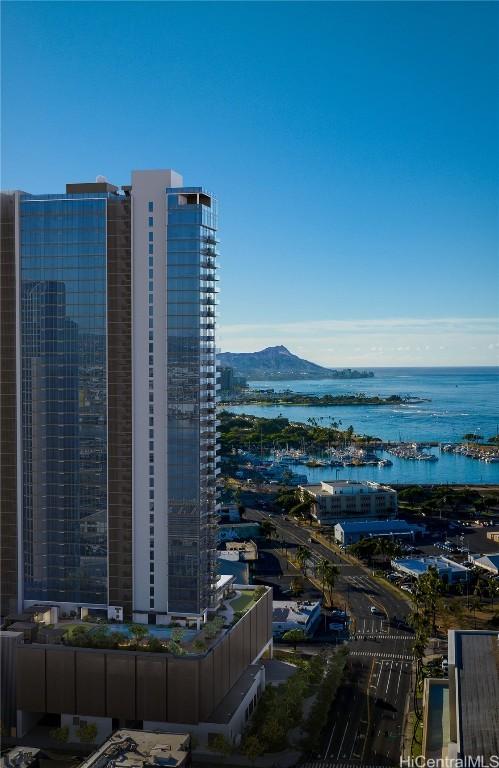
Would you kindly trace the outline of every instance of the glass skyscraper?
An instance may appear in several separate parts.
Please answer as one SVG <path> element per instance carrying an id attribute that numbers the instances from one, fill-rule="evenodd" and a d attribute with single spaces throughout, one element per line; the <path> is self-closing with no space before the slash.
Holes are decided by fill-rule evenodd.
<path id="1" fill-rule="evenodd" d="M 20 243 L 20 290 L 22 503 L 24 598 L 39 601 L 101 603 L 107 602 L 107 544 L 106 527 L 107 456 L 106 445 L 107 401 L 106 368 L 106 198 L 66 195 L 62 197 L 21 195 L 19 223 Z"/>
<path id="2" fill-rule="evenodd" d="M 0 404 L 2 423 L 2 468 L 6 473 L 6 498 L 2 494 L 3 566 L 2 612 L 40 603 L 56 604 L 67 610 L 100 609 L 135 620 L 161 623 L 176 615 L 205 619 L 211 604 L 216 576 L 215 542 L 217 465 L 215 328 L 216 280 L 216 200 L 199 187 L 184 187 L 180 176 L 172 171 L 139 171 L 132 174 L 132 184 L 118 189 L 100 178 L 93 184 L 68 184 L 65 194 L 35 195 L 18 192 L 2 194 L 2 224 L 7 236 L 2 239 L 2 299 L 13 289 L 16 297 L 3 305 L 0 350 L 8 375 L 3 377 Z M 12 498 L 16 496 L 16 515 L 12 516 Z"/>

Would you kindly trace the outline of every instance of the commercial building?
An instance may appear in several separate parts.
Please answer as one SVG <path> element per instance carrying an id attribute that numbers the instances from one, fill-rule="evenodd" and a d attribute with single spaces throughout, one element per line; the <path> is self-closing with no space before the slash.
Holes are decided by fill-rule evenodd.
<path id="1" fill-rule="evenodd" d="M 487 535 L 486 533 L 487 538 L 495 542 L 499 542 L 499 530 L 494 530 L 490 531 L 487 531 Z"/>
<path id="2" fill-rule="evenodd" d="M 423 752 L 425 758 L 447 760 L 446 765 L 457 764 L 456 760 L 462 760 L 461 765 L 470 764 L 469 759 L 481 758 L 480 765 L 489 765 L 491 757 L 499 755 L 499 640 L 497 632 L 448 630 L 448 680 L 436 679 L 426 679 L 424 693 Z"/>
<path id="3" fill-rule="evenodd" d="M 191 765 L 190 752 L 190 735 L 157 731 L 143 731 L 132 729 L 123 729 L 115 732 L 103 745 L 81 764 L 78 768 L 114 768 L 118 765 L 123 768 L 171 768 L 187 768 Z"/>
<path id="4" fill-rule="evenodd" d="M 2 379 L 0 397 L 1 439 L 1 615 L 20 613 L 30 604 L 55 604 L 61 612 L 101 611 L 115 617 L 147 623 L 164 623 L 179 615 L 203 622 L 212 604 L 216 582 L 217 440 L 215 408 L 216 384 L 215 338 L 217 201 L 201 187 L 185 187 L 181 176 L 173 170 L 133 171 L 131 184 L 118 188 L 99 176 L 95 183 L 68 184 L 62 194 L 2 193 L 0 282 Z"/>
<path id="5" fill-rule="evenodd" d="M 422 532 L 422 527 L 417 525 L 410 525 L 404 520 L 360 520 L 358 521 L 345 521 L 335 524 L 334 529 L 335 538 L 338 543 L 344 546 L 355 543 L 364 538 L 380 537 L 397 538 L 406 538 L 413 542 L 416 535 Z"/>
<path id="6" fill-rule="evenodd" d="M 252 539 L 242 542 L 231 542 L 229 541 L 225 542 L 225 547 L 228 552 L 237 552 L 240 560 L 247 561 L 254 561 L 258 559 L 258 549 L 256 544 Z"/>
<path id="7" fill-rule="evenodd" d="M 499 575 L 499 552 L 498 553 L 485 555 L 472 560 L 474 565 L 495 575 Z"/>
<path id="8" fill-rule="evenodd" d="M 337 481 L 322 481 L 318 484 L 300 486 L 300 491 L 304 499 L 307 494 L 312 496 L 314 500 L 311 511 L 312 516 L 321 524 L 330 524 L 349 519 L 360 519 L 395 516 L 397 509 L 397 492 L 391 488 L 371 481 L 361 481 L 339 480 Z"/>
<path id="9" fill-rule="evenodd" d="M 472 578 L 468 568 L 448 558 L 441 556 L 429 556 L 420 558 L 398 558 L 391 561 L 392 567 L 399 572 L 404 573 L 416 579 L 426 573 L 430 567 L 435 568 L 438 572 L 439 577 L 447 584 L 453 584 L 466 582 Z"/>
<path id="10" fill-rule="evenodd" d="M 321 605 L 319 601 L 273 601 L 272 625 L 273 635 L 279 637 L 289 630 L 297 629 L 301 629 L 308 635 L 312 635 L 321 617 Z"/>

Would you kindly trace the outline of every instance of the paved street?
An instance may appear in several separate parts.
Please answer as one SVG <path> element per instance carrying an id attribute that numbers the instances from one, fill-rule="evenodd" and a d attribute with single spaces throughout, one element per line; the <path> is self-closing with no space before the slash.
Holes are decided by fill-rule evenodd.
<path id="1" fill-rule="evenodd" d="M 339 690 L 330 714 L 329 724 L 324 738 L 320 756 L 305 765 L 309 768 L 368 766 L 395 766 L 399 764 L 401 733 L 406 698 L 410 685 L 412 661 L 412 634 L 390 627 L 389 619 L 393 616 L 405 618 L 409 610 L 407 602 L 373 579 L 361 566 L 351 563 L 316 540 L 309 530 L 273 515 L 272 522 L 276 526 L 278 539 L 287 543 L 288 547 L 303 545 L 311 551 L 310 572 L 321 557 L 326 557 L 339 567 L 340 573 L 336 588 L 340 601 L 348 608 L 353 620 L 350 626 L 348 668 L 345 680 Z M 290 577 L 274 575 L 281 590 Z M 269 517 L 264 513 L 250 511 L 256 520 Z"/>

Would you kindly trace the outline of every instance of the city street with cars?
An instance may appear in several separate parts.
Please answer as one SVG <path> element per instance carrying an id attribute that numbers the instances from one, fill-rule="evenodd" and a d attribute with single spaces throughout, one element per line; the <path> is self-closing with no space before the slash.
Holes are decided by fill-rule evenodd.
<path id="1" fill-rule="evenodd" d="M 309 758 L 305 768 L 345 767 L 360 765 L 395 766 L 399 764 L 405 704 L 410 687 L 413 660 L 412 647 L 413 636 L 405 623 L 410 607 L 409 602 L 375 579 L 370 571 L 346 556 L 338 548 L 319 542 L 311 529 L 278 515 L 258 510 L 247 510 L 246 517 L 256 520 L 270 519 L 276 530 L 273 541 L 263 545 L 262 560 L 255 577 L 273 584 L 276 599 L 292 599 L 289 585 L 298 572 L 285 558 L 298 546 L 306 547 L 311 554 L 306 573 L 313 579 L 314 570 L 320 558 L 326 558 L 338 567 L 339 574 L 335 588 L 337 608 L 346 610 L 350 618 L 347 633 L 337 640 L 348 643 L 349 651 L 346 675 L 332 706 L 320 753 Z M 321 590 L 307 579 L 304 585 L 306 599 L 319 599 Z M 266 561 L 273 564 L 273 574 L 264 574 Z M 325 638 L 320 629 L 314 640 L 319 644 Z M 325 630 L 329 618 L 323 622 Z"/>

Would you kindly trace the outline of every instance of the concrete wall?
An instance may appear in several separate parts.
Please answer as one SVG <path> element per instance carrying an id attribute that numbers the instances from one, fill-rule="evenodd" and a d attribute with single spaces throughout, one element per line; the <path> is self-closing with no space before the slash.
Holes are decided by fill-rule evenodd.
<path id="1" fill-rule="evenodd" d="M 165 654 L 79 648 L 52 645 L 28 644 L 17 646 L 16 659 L 17 679 L 16 683 L 17 709 L 30 712 L 70 713 L 87 716 L 193 724 L 207 719 L 247 667 L 260 655 L 272 636 L 272 592 L 267 592 L 236 625 L 223 635 L 212 649 L 202 656 L 176 657 Z"/>
<path id="2" fill-rule="evenodd" d="M 182 176 L 171 170 L 132 171 L 132 308 L 133 446 L 133 599 L 134 620 L 139 620 L 136 615 L 150 611 L 150 593 L 149 572 L 150 548 L 154 553 L 154 577 L 155 587 L 154 610 L 168 613 L 168 517 L 160 511 L 167 509 L 167 474 L 164 470 L 167 465 L 166 348 L 166 187 L 182 186 Z M 154 409 L 154 450 L 149 450 L 149 319 L 148 310 L 149 284 L 148 251 L 150 230 L 154 237 L 153 317 L 154 345 L 153 386 L 152 392 Z M 149 536 L 149 453 L 154 453 L 154 506 L 154 537 Z M 148 202 L 153 202 L 153 213 L 148 210 Z M 153 228 L 148 226 L 149 217 L 153 217 Z"/>

